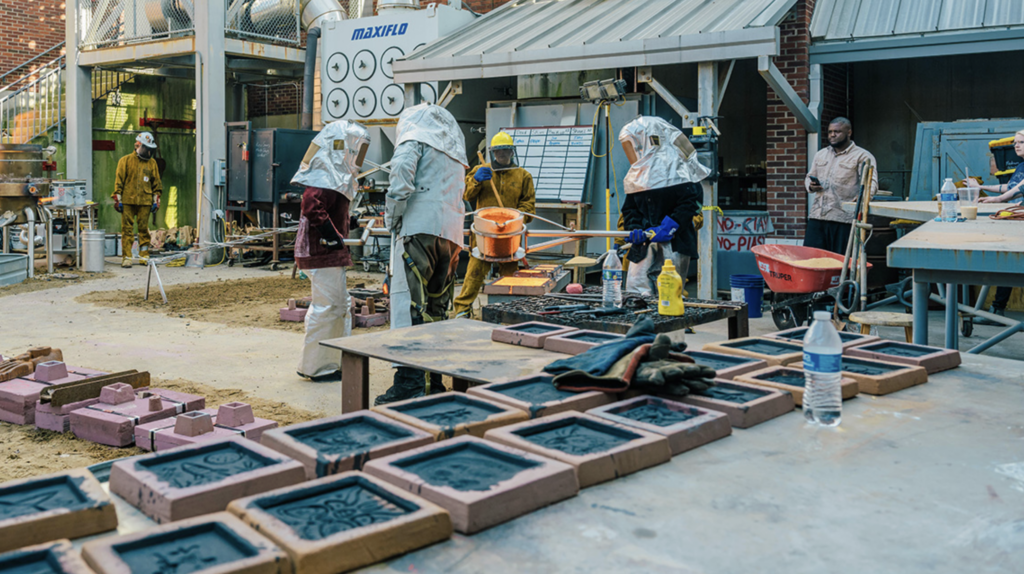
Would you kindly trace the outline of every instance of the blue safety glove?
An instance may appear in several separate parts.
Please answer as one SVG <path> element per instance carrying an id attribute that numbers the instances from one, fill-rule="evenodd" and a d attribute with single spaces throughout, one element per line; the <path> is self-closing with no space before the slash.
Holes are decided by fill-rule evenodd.
<path id="1" fill-rule="evenodd" d="M 647 237 L 644 230 L 638 229 L 630 231 L 628 238 L 628 242 L 634 245 L 642 245 L 647 241 Z"/>
<path id="2" fill-rule="evenodd" d="M 659 226 L 651 228 L 649 231 L 653 231 L 654 235 L 651 241 L 657 243 L 669 242 L 679 228 L 679 224 L 674 221 L 671 217 L 666 216 Z"/>
<path id="3" fill-rule="evenodd" d="M 475 181 L 480 182 L 491 180 L 493 176 L 491 167 L 480 167 L 476 172 L 474 176 Z"/>

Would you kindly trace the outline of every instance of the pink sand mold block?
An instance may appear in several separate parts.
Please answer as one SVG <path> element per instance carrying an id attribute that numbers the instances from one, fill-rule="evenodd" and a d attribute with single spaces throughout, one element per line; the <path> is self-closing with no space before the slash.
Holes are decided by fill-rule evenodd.
<path id="1" fill-rule="evenodd" d="M 0 384 L 0 421 L 18 425 L 33 424 L 35 420 L 35 406 L 42 390 L 50 384 L 36 382 L 25 379 L 17 378 Z"/>
<path id="2" fill-rule="evenodd" d="M 635 398 L 606 405 L 589 410 L 588 413 L 615 422 L 665 436 L 668 440 L 674 456 L 727 436 L 733 432 L 728 416 L 721 412 L 709 410 L 661 398 L 643 395 Z"/>
<path id="3" fill-rule="evenodd" d="M 24 377 L 35 382 L 46 383 L 52 385 L 78 381 L 89 377 L 87 375 L 70 372 L 66 365 L 60 361 L 49 361 L 38 364 L 32 375 Z"/>
<path id="4" fill-rule="evenodd" d="M 422 430 L 368 410 L 360 411 L 316 420 L 267 431 L 263 436 L 262 444 L 302 463 L 310 480 L 351 470 L 360 470 L 367 461 L 433 443 L 434 436 Z"/>
<path id="5" fill-rule="evenodd" d="M 97 397 L 67 404 L 58 408 L 53 407 L 51 403 L 45 403 L 37 401 L 35 409 L 35 426 L 40 429 L 63 433 L 70 432 L 70 413 L 78 409 L 93 405 L 100 401 Z M 148 391 L 149 387 L 142 387 L 135 390 L 137 393 L 143 391 Z"/>
<path id="6" fill-rule="evenodd" d="M 26 547 L 0 555 L 0 572 L 20 573 L 61 574 L 94 574 L 67 539 Z"/>
<path id="7" fill-rule="evenodd" d="M 547 338 L 572 332 L 578 329 L 547 323 L 534 321 L 493 329 L 491 337 L 492 341 L 508 344 L 542 349 Z"/>
<path id="8" fill-rule="evenodd" d="M 234 501 L 228 510 L 280 546 L 289 554 L 296 572 L 304 574 L 334 574 L 364 567 L 448 539 L 453 531 L 448 511 L 382 480 L 360 472 L 349 471 L 344 473 Z"/>
<path id="9" fill-rule="evenodd" d="M 490 430 L 485 435 L 486 439 L 569 464 L 575 468 L 580 487 L 584 488 L 621 477 L 669 461 L 672 455 L 667 438 L 662 435 L 619 424 L 589 414 L 566 412 L 551 416 Z"/>
<path id="10" fill-rule="evenodd" d="M 305 470 L 299 462 L 244 438 L 234 435 L 151 454 L 123 459 L 114 463 L 111 469 L 109 484 L 110 492 L 120 496 L 159 524 L 225 510 L 232 500 L 299 483 L 305 480 Z"/>
<path id="11" fill-rule="evenodd" d="M 116 383 L 102 388 L 98 402 L 70 412 L 70 428 L 77 437 L 106 445 L 120 447 L 132 445 L 135 440 L 134 428 L 138 425 L 168 418 L 186 412 L 201 409 L 205 406 L 205 397 L 161 389 L 137 392 L 127 383 Z"/>
<path id="12" fill-rule="evenodd" d="M 62 538 L 76 538 L 100 533 L 115 529 L 118 523 L 116 512 L 111 500 L 97 479 L 85 467 L 52 474 L 7 482 L 0 486 L 0 552 L 11 550 Z"/>
<path id="13" fill-rule="evenodd" d="M 107 537 L 87 542 L 82 546 L 82 555 L 87 564 L 98 574 L 166 574 L 200 572 L 207 574 L 291 574 L 292 568 L 287 553 L 228 512 L 219 512 L 211 515 L 120 536 Z"/>
<path id="14" fill-rule="evenodd" d="M 714 368 L 717 373 L 716 378 L 730 380 L 739 375 L 769 367 L 768 363 L 762 359 L 702 351 L 686 351 L 686 355 L 690 356 L 696 363 Z"/>
<path id="15" fill-rule="evenodd" d="M 880 341 L 880 337 L 871 335 L 849 332 L 840 330 L 839 334 L 841 341 L 842 348 L 845 350 L 851 348 Z M 803 326 L 764 335 L 765 337 L 788 341 L 793 343 L 802 344 L 809 327 Z"/>
<path id="16" fill-rule="evenodd" d="M 567 411 L 576 411 L 581 412 L 612 402 L 614 395 L 597 391 L 574 393 L 557 389 L 552 382 L 553 375 L 535 375 L 513 381 L 493 383 L 469 388 L 468 394 L 517 408 L 529 413 L 531 419 Z"/>
<path id="17" fill-rule="evenodd" d="M 580 487 L 572 467 L 560 462 L 472 436 L 462 436 L 368 462 L 364 467 L 364 472 L 411 492 L 449 511 L 455 531 L 465 534 L 474 533 L 576 495 Z"/>
<path id="18" fill-rule="evenodd" d="M 159 451 L 187 444 L 207 441 L 217 437 L 239 435 L 259 443 L 265 431 L 277 427 L 277 422 L 254 417 L 251 406 L 245 403 L 233 402 L 222 405 L 217 409 L 206 409 L 179 414 L 172 420 L 162 420 L 135 426 L 135 445 L 147 451 Z"/>
<path id="19" fill-rule="evenodd" d="M 67 368 L 70 374 L 71 373 L 87 376 L 85 377 L 92 377 L 106 375 L 110 374 L 109 372 L 103 371 L 82 367 L 72 366 L 68 366 Z"/>
<path id="20" fill-rule="evenodd" d="M 751 385 L 734 381 L 715 379 L 716 385 L 700 393 L 694 393 L 680 399 L 682 402 L 707 409 L 725 413 L 729 418 L 732 426 L 738 428 L 748 428 L 793 411 L 795 404 L 792 394 L 786 391 Z"/>

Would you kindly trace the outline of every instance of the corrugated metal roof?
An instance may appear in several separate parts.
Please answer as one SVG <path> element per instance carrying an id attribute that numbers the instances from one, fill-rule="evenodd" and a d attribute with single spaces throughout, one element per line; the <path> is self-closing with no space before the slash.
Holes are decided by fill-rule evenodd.
<path id="1" fill-rule="evenodd" d="M 843 41 L 863 39 L 875 39 L 982 30 L 991 30 L 1024 27 L 1024 1 L 1020 0 L 819 0 L 816 5 L 811 26 L 812 39 L 816 42 Z"/>
<path id="2" fill-rule="evenodd" d="M 447 79 L 530 73 L 543 63 L 559 62 L 557 67 L 567 67 L 566 61 L 577 60 L 579 67 L 565 68 L 578 70 L 629 65 L 651 65 L 659 62 L 658 58 L 627 59 L 644 53 L 659 54 L 667 64 L 674 60 L 666 54 L 686 53 L 704 59 L 728 59 L 729 53 L 724 51 L 721 58 L 710 58 L 708 50 L 720 44 L 736 47 L 746 43 L 761 49 L 772 41 L 767 34 L 785 17 L 797 0 L 513 0 L 451 35 L 431 43 L 395 64 L 396 80 L 413 81 L 409 75 L 417 70 L 421 76 L 429 70 Z M 462 69 L 459 73 L 441 73 L 455 68 Z"/>

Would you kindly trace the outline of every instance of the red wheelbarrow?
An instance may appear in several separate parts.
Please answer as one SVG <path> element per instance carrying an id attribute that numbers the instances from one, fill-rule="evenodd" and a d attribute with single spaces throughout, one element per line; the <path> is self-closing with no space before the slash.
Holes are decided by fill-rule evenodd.
<path id="1" fill-rule="evenodd" d="M 774 323 L 781 330 L 793 328 L 804 324 L 814 307 L 838 296 L 844 256 L 826 250 L 794 245 L 770 244 L 752 247 L 758 268 L 768 287 L 773 293 L 773 300 L 770 307 Z M 837 262 L 834 266 L 823 266 L 818 264 L 823 258 Z M 872 268 L 869 262 L 866 267 Z"/>

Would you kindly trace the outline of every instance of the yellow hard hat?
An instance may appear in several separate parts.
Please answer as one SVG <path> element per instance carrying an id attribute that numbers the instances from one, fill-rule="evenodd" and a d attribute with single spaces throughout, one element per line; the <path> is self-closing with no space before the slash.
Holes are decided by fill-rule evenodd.
<path id="1" fill-rule="evenodd" d="M 510 149 L 514 148 L 514 142 L 512 137 L 507 132 L 500 132 L 491 139 L 490 146 L 491 150 L 502 149 Z"/>

